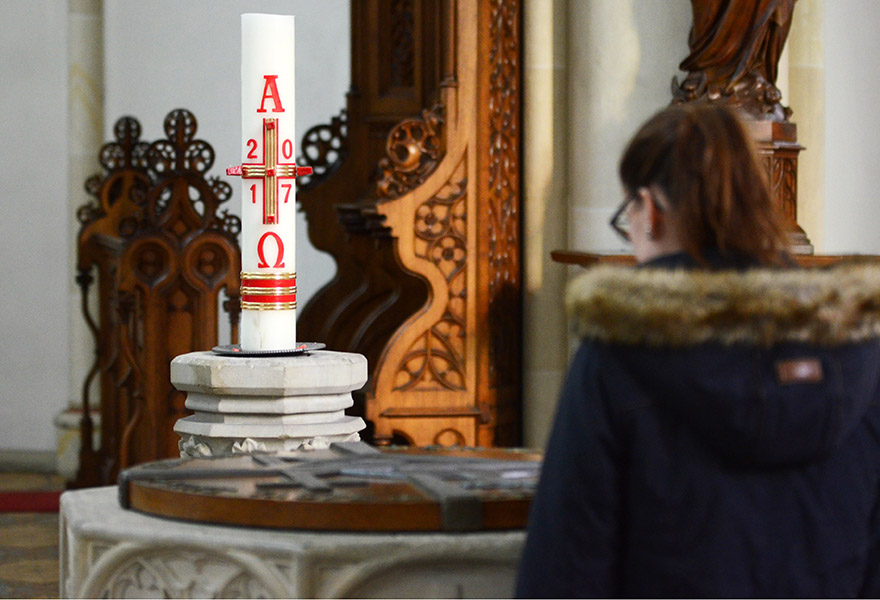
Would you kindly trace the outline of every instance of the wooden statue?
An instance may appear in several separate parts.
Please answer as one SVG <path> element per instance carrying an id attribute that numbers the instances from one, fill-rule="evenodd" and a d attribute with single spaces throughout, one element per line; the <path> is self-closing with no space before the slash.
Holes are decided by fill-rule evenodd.
<path id="1" fill-rule="evenodd" d="M 82 291 L 84 316 L 95 339 L 96 359 L 83 385 L 80 467 L 74 486 L 111 484 L 121 468 L 142 462 L 179 455 L 173 424 L 185 414 L 184 395 L 173 388 L 169 377 L 170 359 L 187 352 L 209 349 L 217 344 L 218 299 L 225 289 L 234 338 L 237 330 L 240 255 L 237 242 L 240 220 L 219 207 L 232 197 L 230 185 L 216 177 L 206 177 L 214 161 L 214 151 L 208 143 L 196 138 L 197 119 L 186 110 L 173 110 L 164 121 L 166 137 L 150 144 L 140 140 L 141 125 L 131 117 L 120 118 L 114 129 L 116 140 L 102 147 L 99 158 L 107 173 L 90 178 L 85 187 L 96 199 L 78 210 L 81 227 L 78 240 L 77 279 Z M 95 377 L 100 381 L 100 448 L 92 448 L 93 420 L 89 390 Z M 99 315 L 96 322 L 88 311 L 88 295 L 97 270 Z"/>
<path id="2" fill-rule="evenodd" d="M 789 120 L 793 111 L 781 104 L 781 93 L 775 84 L 778 71 L 778 63 L 791 26 L 795 0 L 692 0 L 693 24 L 689 38 L 690 53 L 680 64 L 681 69 L 690 72 L 680 85 L 675 77 L 672 86 L 673 103 L 694 102 L 715 102 L 729 104 L 742 112 L 755 140 L 766 167 L 772 195 L 778 210 L 785 215 L 794 252 L 800 254 L 812 254 L 813 250 L 805 232 L 797 223 L 797 157 L 802 148 L 797 142 L 797 126 Z"/>
<path id="3" fill-rule="evenodd" d="M 692 0 L 693 24 L 689 40 L 690 54 L 680 63 L 680 68 L 690 73 L 680 85 L 674 79 L 673 92 L 676 102 L 703 100 L 728 102 L 742 109 L 753 118 L 786 121 L 792 112 L 780 104 L 781 94 L 775 85 L 779 59 L 789 32 L 795 0 Z"/>

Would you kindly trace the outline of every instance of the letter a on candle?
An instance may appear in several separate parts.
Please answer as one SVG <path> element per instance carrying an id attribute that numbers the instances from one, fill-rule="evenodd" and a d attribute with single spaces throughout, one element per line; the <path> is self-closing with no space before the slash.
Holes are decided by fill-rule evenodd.
<path id="1" fill-rule="evenodd" d="M 257 112 L 262 113 L 266 112 L 265 105 L 267 98 L 271 99 L 275 105 L 271 112 L 285 112 L 281 102 L 276 81 L 279 75 L 264 75 L 265 83 L 261 104 Z"/>

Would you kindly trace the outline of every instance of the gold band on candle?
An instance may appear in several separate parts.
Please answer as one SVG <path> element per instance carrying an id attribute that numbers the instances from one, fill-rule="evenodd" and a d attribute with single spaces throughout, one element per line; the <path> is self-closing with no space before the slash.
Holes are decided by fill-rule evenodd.
<path id="1" fill-rule="evenodd" d="M 263 280 L 272 280 L 295 279 L 297 274 L 294 272 L 266 273 L 268 272 L 247 272 L 243 271 L 239 273 L 242 280 L 248 279 Z"/>
<path id="2" fill-rule="evenodd" d="M 278 295 L 295 294 L 297 291 L 297 286 L 264 288 L 260 287 L 251 287 L 241 286 L 241 295 Z"/>
<path id="3" fill-rule="evenodd" d="M 291 302 L 277 303 L 247 302 L 243 301 L 242 300 L 241 305 L 242 310 L 292 310 L 296 309 L 296 301 Z"/>

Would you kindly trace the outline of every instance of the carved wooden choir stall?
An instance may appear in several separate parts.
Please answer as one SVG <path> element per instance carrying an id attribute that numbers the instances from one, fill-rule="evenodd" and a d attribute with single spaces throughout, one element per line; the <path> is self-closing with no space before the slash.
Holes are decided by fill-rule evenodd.
<path id="1" fill-rule="evenodd" d="M 179 454 L 173 424 L 185 414 L 184 395 L 173 388 L 169 380 L 170 362 L 178 354 L 210 348 L 218 343 L 218 308 L 221 291 L 225 291 L 234 337 L 237 329 L 240 256 L 237 241 L 239 218 L 219 209 L 231 196 L 231 186 L 215 177 L 206 177 L 215 159 L 211 145 L 196 138 L 196 117 L 183 109 L 170 112 L 164 122 L 166 138 L 150 143 L 140 140 L 141 125 L 131 117 L 120 118 L 113 129 L 116 140 L 103 146 L 98 157 L 106 173 L 89 178 L 85 187 L 95 199 L 78 210 L 81 227 L 78 239 L 77 279 L 82 291 L 82 311 L 95 340 L 96 357 L 83 385 L 83 406 L 80 466 L 74 486 L 111 484 L 122 467 Z M 89 290 L 97 275 L 98 316 L 93 319 L 89 309 Z M 100 446 L 94 449 L 92 439 L 95 413 L 100 414 Z M 97 377 L 100 401 L 91 402 L 90 389 Z"/>
<path id="2" fill-rule="evenodd" d="M 337 276 L 311 299 L 298 318 L 299 339 L 324 342 L 332 349 L 362 353 L 369 359 L 370 380 L 356 399 L 356 408 L 374 427 L 366 436 L 377 443 L 512 445 L 520 441 L 521 270 L 520 265 L 520 2 L 509 0 L 361 0 L 351 2 L 352 36 L 352 83 L 345 112 L 329 124 L 310 129 L 303 141 L 301 163 L 315 167 L 315 175 L 302 183 L 297 198 L 308 219 L 310 239 L 316 248 L 331 253 L 337 264 Z"/>

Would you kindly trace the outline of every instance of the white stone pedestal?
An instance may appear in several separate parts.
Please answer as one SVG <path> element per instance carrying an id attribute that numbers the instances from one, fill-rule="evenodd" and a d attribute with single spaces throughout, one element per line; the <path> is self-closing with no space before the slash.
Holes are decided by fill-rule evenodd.
<path id="1" fill-rule="evenodd" d="M 223 356 L 208 352 L 195 352 L 176 357 L 171 364 L 171 381 L 177 389 L 187 393 L 186 407 L 195 411 L 194 415 L 178 420 L 173 429 L 181 436 L 180 447 L 182 456 L 207 456 L 237 452 L 269 451 L 275 452 L 325 446 L 333 442 L 359 440 L 358 432 L 366 426 L 360 417 L 345 416 L 344 410 L 353 404 L 351 392 L 363 386 L 367 379 L 367 360 L 360 354 L 316 350 L 308 354 L 283 357 L 257 357 Z"/>
<path id="2" fill-rule="evenodd" d="M 54 417 L 53 421 L 56 431 L 56 454 L 55 461 L 56 473 L 68 482 L 76 478 L 79 467 L 81 442 L 81 428 L 82 410 L 77 408 L 69 407 Z M 90 415 L 93 423 L 93 448 L 100 448 L 100 414 L 96 411 Z"/>
<path id="3" fill-rule="evenodd" d="M 334 598 L 341 597 L 384 598 L 511 597 L 525 532 L 433 533 L 346 533 L 289 531 L 195 524 L 164 519 L 122 509 L 116 500 L 116 488 L 105 487 L 63 493 L 60 514 L 60 597 L 113 598 L 201 598 L 224 597 L 255 598 Z"/>

